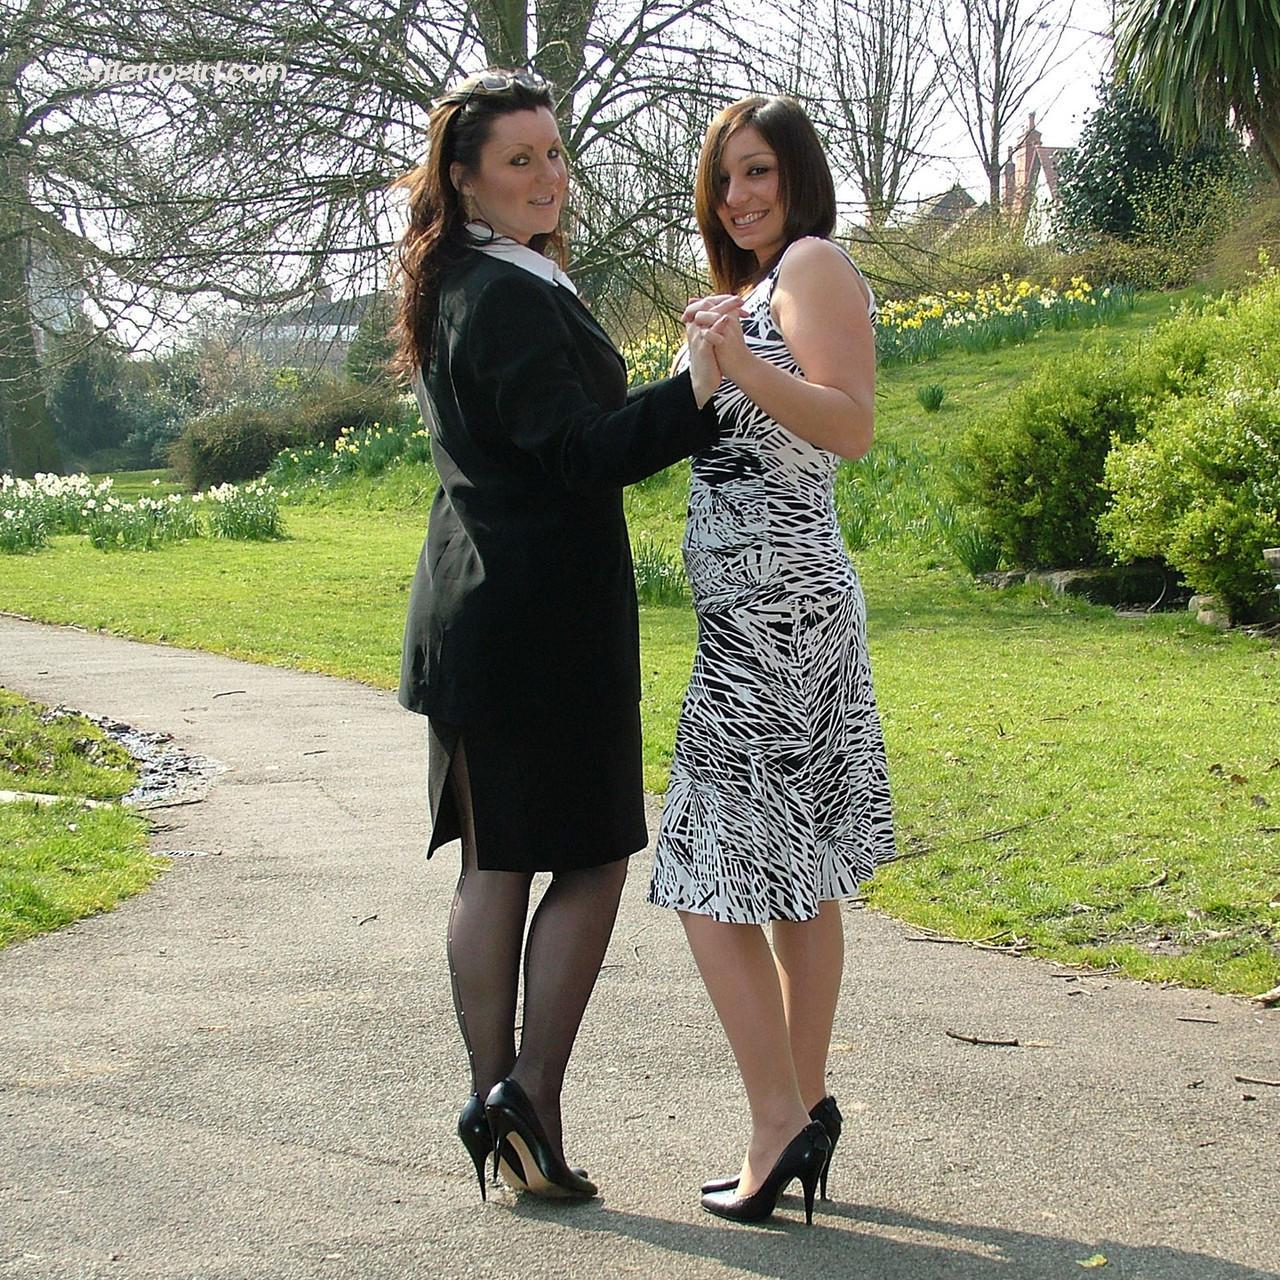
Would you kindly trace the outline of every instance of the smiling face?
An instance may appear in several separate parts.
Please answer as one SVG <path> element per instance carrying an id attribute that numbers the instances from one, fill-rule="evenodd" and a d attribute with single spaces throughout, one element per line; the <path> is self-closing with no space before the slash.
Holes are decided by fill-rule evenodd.
<path id="1" fill-rule="evenodd" d="M 507 112 L 494 119 L 475 170 L 467 173 L 460 164 L 452 165 L 450 175 L 455 187 L 470 200 L 475 217 L 487 222 L 497 233 L 527 245 L 533 236 L 555 232 L 567 188 L 567 169 L 554 116 L 545 108 Z"/>
<path id="2" fill-rule="evenodd" d="M 753 252 L 761 265 L 770 261 L 786 244 L 786 210 L 779 191 L 778 158 L 758 129 L 749 125 L 737 130 L 726 142 L 721 155 L 719 200 L 715 209 L 722 225 L 739 249 Z"/>

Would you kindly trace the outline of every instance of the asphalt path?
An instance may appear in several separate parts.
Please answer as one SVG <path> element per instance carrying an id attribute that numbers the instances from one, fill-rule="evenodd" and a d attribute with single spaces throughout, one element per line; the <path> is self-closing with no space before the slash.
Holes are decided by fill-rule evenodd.
<path id="1" fill-rule="evenodd" d="M 846 911 L 848 961 L 829 1078 L 847 1119 L 826 1202 L 806 1229 L 797 1186 L 768 1227 L 745 1227 L 711 1218 L 698 1208 L 699 1181 L 737 1166 L 746 1131 L 744 1099 L 725 1043 L 672 915 L 645 904 L 649 854 L 635 857 L 614 939 L 570 1069 L 564 1108 L 568 1150 L 602 1186 L 598 1201 L 566 1206 L 498 1190 L 483 1205 L 453 1123 L 468 1090 L 443 953 L 457 847 L 424 860 L 425 725 L 386 693 L 349 682 L 0 616 L 0 686 L 160 733 L 224 766 L 202 800 L 152 811 L 154 850 L 181 853 L 153 886 L 114 911 L 0 951 L 0 1276 L 8 1280 L 233 1280 L 592 1277 L 840 1277 L 1053 1280 L 1092 1274 L 1135 1280 L 1274 1280 L 1279 1276 L 1280 1088 L 1238 1083 L 1235 1075 L 1280 1080 L 1280 1014 L 1237 999 L 1071 972 L 1048 963 L 922 940 L 910 927 L 862 908 Z M 946 1032 L 1019 1042 L 1017 1047 L 969 1045 Z"/>

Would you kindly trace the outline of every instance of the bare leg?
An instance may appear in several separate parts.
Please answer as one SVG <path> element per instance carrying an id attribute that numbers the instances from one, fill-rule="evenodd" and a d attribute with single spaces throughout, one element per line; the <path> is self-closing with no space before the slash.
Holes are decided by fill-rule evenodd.
<path id="1" fill-rule="evenodd" d="M 749 1195 L 759 1187 L 788 1143 L 809 1123 L 793 1064 L 781 988 L 773 956 L 761 926 L 721 923 L 707 916 L 681 911 L 681 919 L 696 962 L 733 1051 L 747 1092 L 752 1118 L 752 1136 L 740 1173 L 739 1194 Z"/>
<path id="2" fill-rule="evenodd" d="M 822 901 L 817 918 L 805 922 L 775 920 L 772 930 L 775 958 L 789 1036 L 791 1054 L 804 1106 L 811 1110 L 826 1094 L 826 1065 L 843 970 L 844 954 L 843 922 L 838 901 Z"/>
<path id="3" fill-rule="evenodd" d="M 563 1159 L 560 1097 L 570 1053 L 609 944 L 629 861 L 624 858 L 600 866 L 556 873 L 536 910 L 525 947 L 524 1013 L 520 1051 L 510 1075 L 527 1093 L 554 1149 Z"/>
<path id="4" fill-rule="evenodd" d="M 515 1060 L 514 1030 L 520 958 L 532 876 L 527 873 L 477 870 L 474 818 L 464 748 L 459 741 L 451 766 L 449 780 L 458 809 L 462 839 L 462 867 L 449 920 L 447 944 L 455 1010 L 471 1064 L 472 1088 L 483 1099 L 495 1083 L 508 1075 Z"/>

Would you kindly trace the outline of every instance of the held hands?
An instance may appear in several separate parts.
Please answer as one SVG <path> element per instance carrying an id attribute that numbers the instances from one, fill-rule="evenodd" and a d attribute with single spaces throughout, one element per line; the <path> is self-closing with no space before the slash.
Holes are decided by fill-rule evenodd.
<path id="1" fill-rule="evenodd" d="M 713 348 L 720 371 L 725 377 L 736 378 L 736 371 L 741 369 L 744 361 L 752 358 L 741 328 L 742 300 L 738 295 L 712 295 L 705 298 L 691 300 L 682 317 L 688 335 L 700 331 Z M 690 335 L 690 352 L 692 357 L 693 346 Z"/>
<path id="2" fill-rule="evenodd" d="M 705 298 L 691 300 L 682 317 L 685 326 L 690 371 L 696 402 L 701 409 L 719 386 L 725 371 L 719 352 L 726 342 L 725 336 L 717 332 L 714 326 L 720 320 L 730 320 L 742 335 L 736 316 L 741 312 L 741 299 L 734 295 L 713 295 Z"/>

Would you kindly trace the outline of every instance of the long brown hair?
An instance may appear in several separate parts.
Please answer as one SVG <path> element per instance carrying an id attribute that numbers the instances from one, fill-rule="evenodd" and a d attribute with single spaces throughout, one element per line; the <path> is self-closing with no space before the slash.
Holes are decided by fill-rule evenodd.
<path id="1" fill-rule="evenodd" d="M 755 127 L 778 157 L 778 195 L 785 211 L 785 247 L 802 236 L 829 237 L 834 229 L 836 216 L 835 191 L 830 169 L 813 125 L 800 105 L 791 98 L 749 96 L 722 110 L 709 125 L 699 158 L 695 192 L 696 217 L 708 256 L 713 286 L 717 292 L 736 293 L 762 279 L 774 262 L 758 263 L 753 252 L 738 248 L 722 225 L 718 211 L 723 195 L 721 168 L 724 149 L 730 138 L 746 127 Z"/>
<path id="2" fill-rule="evenodd" d="M 391 189 L 408 188 L 408 225 L 399 242 L 391 280 L 399 295 L 392 335 L 398 347 L 388 367 L 407 378 L 429 362 L 433 351 L 438 308 L 440 274 L 446 265 L 461 260 L 473 242 L 466 230 L 468 219 L 461 197 L 450 178 L 451 165 L 460 164 L 465 172 L 475 172 L 496 117 L 514 112 L 542 108 L 555 112 L 550 85 L 531 86 L 527 73 L 490 67 L 459 82 L 434 104 L 428 123 L 427 154 L 422 164 L 392 182 Z M 549 251 L 562 268 L 566 265 L 566 247 L 562 227 L 552 233 L 533 237 L 529 246 L 539 252 Z M 506 86 L 498 89 L 486 87 L 485 77 L 506 79 Z"/>

